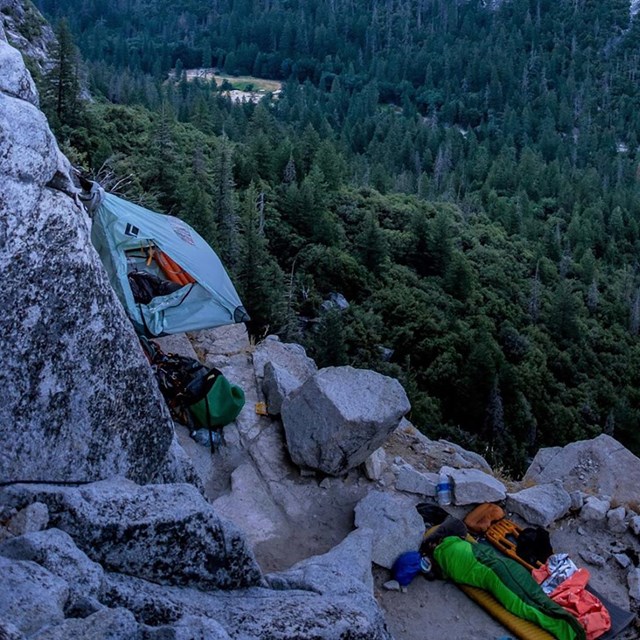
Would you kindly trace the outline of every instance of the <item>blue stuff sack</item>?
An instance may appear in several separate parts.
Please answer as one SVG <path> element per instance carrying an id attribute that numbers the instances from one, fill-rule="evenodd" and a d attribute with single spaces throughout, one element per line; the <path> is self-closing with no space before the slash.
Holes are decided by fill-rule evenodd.
<path id="1" fill-rule="evenodd" d="M 411 551 L 401 554 L 395 561 L 392 568 L 392 577 L 403 587 L 407 586 L 421 570 L 421 563 L 422 557 L 418 551 Z"/>

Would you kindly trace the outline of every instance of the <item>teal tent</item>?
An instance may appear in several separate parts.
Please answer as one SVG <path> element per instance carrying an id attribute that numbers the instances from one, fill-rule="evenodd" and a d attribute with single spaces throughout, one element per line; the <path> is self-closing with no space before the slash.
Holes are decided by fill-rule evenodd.
<path id="1" fill-rule="evenodd" d="M 216 253 L 194 229 L 178 218 L 154 212 L 107 193 L 94 182 L 89 190 L 84 182 L 85 191 L 81 196 L 92 218 L 92 242 L 99 254 L 115 291 L 138 332 L 151 337 L 196 330 L 247 321 L 249 318 L 232 283 Z M 131 284 L 131 274 L 149 276 L 159 282 L 169 284 L 169 293 L 165 290 L 144 303 L 135 299 Z M 179 277 L 168 274 L 159 261 L 167 257 L 180 273 Z"/>

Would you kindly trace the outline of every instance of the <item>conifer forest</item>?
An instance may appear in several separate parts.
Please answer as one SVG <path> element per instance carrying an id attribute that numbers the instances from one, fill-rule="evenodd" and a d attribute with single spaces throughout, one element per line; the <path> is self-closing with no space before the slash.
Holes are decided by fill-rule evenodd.
<path id="1" fill-rule="evenodd" d="M 58 39 L 52 69 L 37 75 L 42 104 L 62 148 L 74 164 L 123 197 L 184 219 L 212 244 L 228 270 L 252 319 L 250 329 L 257 340 L 269 332 L 304 345 L 320 366 L 343 365 L 373 369 L 400 379 L 413 403 L 409 419 L 431 438 L 444 437 L 477 451 L 512 473 L 521 472 L 536 449 L 609 433 L 640 456 L 640 16 L 627 0 L 175 0 L 38 0 L 34 3 L 55 28 Z M 245 92 L 264 79 L 282 88 L 253 101 L 232 98 L 242 78 Z M 217 69 L 217 78 L 192 70 Z"/>

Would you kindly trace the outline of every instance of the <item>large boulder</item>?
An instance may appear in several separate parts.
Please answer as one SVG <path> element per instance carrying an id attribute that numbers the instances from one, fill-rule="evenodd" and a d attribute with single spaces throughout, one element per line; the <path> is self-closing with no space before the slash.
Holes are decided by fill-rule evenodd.
<path id="1" fill-rule="evenodd" d="M 526 473 L 523 481 L 541 484 L 559 479 L 567 491 L 582 490 L 597 495 L 605 495 L 610 497 L 613 503 L 630 505 L 637 501 L 637 488 L 640 484 L 640 459 L 609 435 L 603 434 L 593 439 L 575 442 L 563 447 L 555 447 L 540 449 Z"/>
<path id="2" fill-rule="evenodd" d="M 369 370 L 359 370 L 348 366 L 325 368 L 310 378 L 296 391 L 286 398 L 282 406 L 282 417 L 288 449 L 293 461 L 300 466 L 319 470 L 330 475 L 341 475 L 365 461 L 378 447 L 382 445 L 398 425 L 401 418 L 411 408 L 406 394 L 398 381 Z"/>
<path id="3" fill-rule="evenodd" d="M 395 479 L 395 490 L 417 494 L 424 497 L 435 497 L 437 485 L 439 480 L 438 474 L 432 473 L 423 473 L 415 469 L 403 460 L 401 463 L 394 466 Z"/>
<path id="4" fill-rule="evenodd" d="M 73 488 L 35 485 L 9 487 L 0 492 L 0 501 L 17 506 L 22 502 L 37 499 L 49 507 L 52 525 L 68 533 L 83 552 L 107 569 L 141 577 L 160 584 L 188 585 L 204 589 L 233 589 L 262 584 L 262 578 L 260 570 L 242 535 L 233 524 L 221 518 L 192 485 L 183 484 L 138 486 L 128 480 L 116 479 Z"/>
<path id="5" fill-rule="evenodd" d="M 4 39 L 0 38 L 0 205 L 0 267 L 5 285 L 0 288 L 0 358 L 2 362 L 3 400 L 0 410 L 0 440 L 4 452 L 0 459 L 0 480 L 88 481 L 122 474 L 143 483 L 150 480 L 167 456 L 173 430 L 170 417 L 133 330 L 116 297 L 89 239 L 90 219 L 69 194 L 73 191 L 67 160 L 61 154 L 43 114 L 36 108 L 32 84 L 19 57 Z"/>
<path id="6" fill-rule="evenodd" d="M 357 504 L 355 511 L 355 527 L 373 530 L 373 541 L 372 558 L 373 562 L 387 569 L 391 569 L 395 560 L 401 553 L 418 550 L 424 532 L 424 521 L 415 508 L 415 501 L 404 496 L 376 491 L 372 491 Z"/>
<path id="7" fill-rule="evenodd" d="M 547 527 L 567 513 L 571 506 L 571 497 L 557 482 L 524 489 L 518 492 L 507 494 L 506 509 L 519 515 L 530 524 Z"/>

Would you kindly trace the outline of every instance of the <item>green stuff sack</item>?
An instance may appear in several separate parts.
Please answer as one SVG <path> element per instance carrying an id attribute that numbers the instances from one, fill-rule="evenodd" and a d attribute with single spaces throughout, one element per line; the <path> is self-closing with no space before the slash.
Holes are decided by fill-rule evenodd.
<path id="1" fill-rule="evenodd" d="M 239 386 L 231 384 L 227 378 L 215 370 L 205 377 L 203 393 L 200 399 L 189 407 L 198 427 L 207 428 L 220 428 L 236 419 L 245 403 L 245 396 L 243 391 Z"/>

